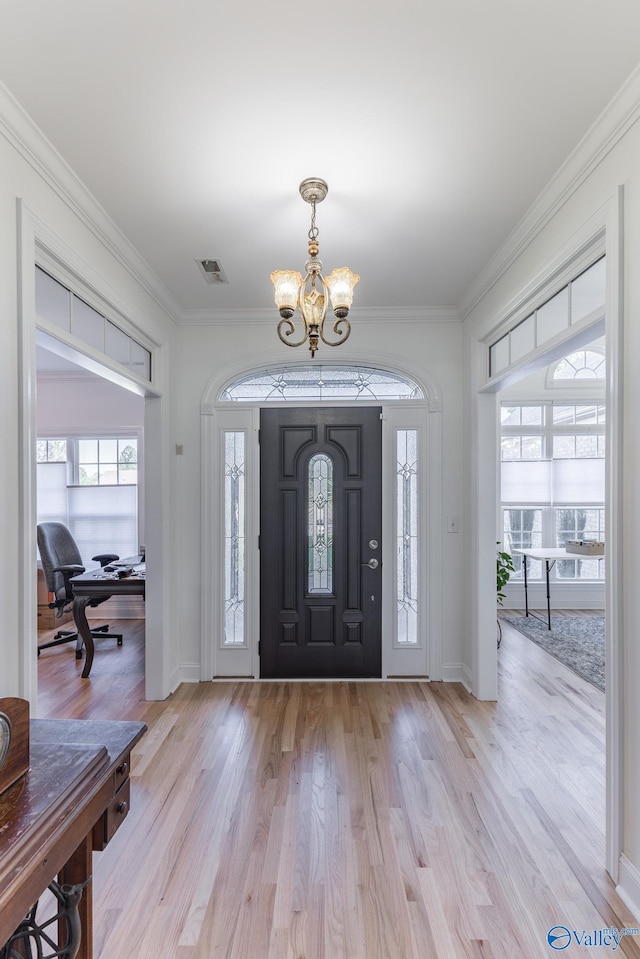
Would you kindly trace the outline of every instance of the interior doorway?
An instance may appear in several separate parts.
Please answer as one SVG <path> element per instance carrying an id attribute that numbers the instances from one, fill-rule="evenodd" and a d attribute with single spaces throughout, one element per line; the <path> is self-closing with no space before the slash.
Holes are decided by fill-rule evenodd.
<path id="1" fill-rule="evenodd" d="M 100 552 L 115 552 L 121 557 L 135 555 L 144 539 L 144 398 L 73 362 L 37 345 L 36 350 L 36 521 L 62 522 L 71 531 L 86 569 L 96 565 L 91 558 Z M 144 665 L 144 629 L 145 605 L 140 597 L 112 599 L 100 606 L 100 623 L 118 621 L 127 641 L 129 632 L 141 648 L 136 659 Z M 74 625 L 70 610 L 63 610 L 60 617 L 49 609 L 46 582 L 38 569 L 38 643 L 51 641 L 60 629 L 73 634 Z M 62 673 L 74 675 L 82 665 L 61 661 L 73 658 L 74 641 L 38 654 L 38 679 L 45 659 L 56 657 Z M 124 651 L 108 641 L 98 644 L 113 656 Z M 99 683 L 101 655 L 98 651 L 94 679 Z M 115 664 L 111 663 L 105 673 L 112 672 Z"/>
<path id="2" fill-rule="evenodd" d="M 566 665 L 583 675 L 598 678 L 597 685 L 604 689 L 604 631 L 592 650 L 594 658 L 601 660 L 596 671 L 589 673 L 584 644 L 577 643 L 572 655 L 571 623 L 562 624 L 552 610 L 593 610 L 602 615 L 605 606 L 606 560 L 604 549 L 606 501 L 605 469 L 607 406 L 605 336 L 600 336 L 576 349 L 568 342 L 565 356 L 520 378 L 498 394 L 500 429 L 500 507 L 497 525 L 497 538 L 512 556 L 515 568 L 506 587 L 505 610 L 525 610 L 524 561 L 521 550 L 534 551 L 527 561 L 529 616 L 523 618 L 524 631 L 553 653 L 565 652 Z M 541 616 L 548 630 L 558 627 L 557 649 L 533 628 L 535 616 Z M 569 551 L 546 562 L 536 558 L 535 550 L 561 550 Z M 575 548 L 582 542 L 594 543 L 601 553 L 591 556 Z M 549 584 L 545 584 L 547 565 Z"/>

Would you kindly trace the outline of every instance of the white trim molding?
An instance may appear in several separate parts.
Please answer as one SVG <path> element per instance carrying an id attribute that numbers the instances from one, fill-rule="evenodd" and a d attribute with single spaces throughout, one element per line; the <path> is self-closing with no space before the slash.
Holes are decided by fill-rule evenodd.
<path id="1" fill-rule="evenodd" d="M 619 90 L 522 218 L 516 228 L 467 290 L 458 305 L 461 318 L 466 318 L 548 224 L 569 199 L 640 119 L 640 67 L 638 67 Z"/>
<path id="2" fill-rule="evenodd" d="M 627 906 L 640 925 L 640 872 L 623 853 L 619 861 L 619 877 L 616 892 Z"/>
<path id="3" fill-rule="evenodd" d="M 68 164 L 39 129 L 4 84 L 0 83 L 0 132 L 21 156 L 85 226 L 153 299 L 172 322 L 176 323 L 180 310 L 180 306 L 167 288 L 118 227 Z"/>

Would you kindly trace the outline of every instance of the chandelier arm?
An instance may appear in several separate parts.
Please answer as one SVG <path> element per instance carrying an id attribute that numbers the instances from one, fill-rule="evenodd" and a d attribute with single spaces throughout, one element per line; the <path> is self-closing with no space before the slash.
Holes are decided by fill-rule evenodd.
<path id="1" fill-rule="evenodd" d="M 285 345 L 292 347 L 297 347 L 303 345 L 307 338 L 307 326 L 303 317 L 304 329 L 304 333 L 299 341 L 293 341 L 287 338 L 294 334 L 295 330 L 295 323 L 290 319 L 284 318 L 279 321 L 277 328 L 277 332 L 280 339 Z"/>
<path id="2" fill-rule="evenodd" d="M 320 337 L 323 343 L 329 346 L 338 346 L 343 344 L 349 337 L 351 330 L 351 324 L 347 318 L 337 318 L 332 326 L 333 332 L 339 337 L 337 340 L 333 341 L 327 339 L 324 334 L 324 323 L 320 328 Z M 346 328 L 343 330 L 339 328 L 344 324 Z"/>

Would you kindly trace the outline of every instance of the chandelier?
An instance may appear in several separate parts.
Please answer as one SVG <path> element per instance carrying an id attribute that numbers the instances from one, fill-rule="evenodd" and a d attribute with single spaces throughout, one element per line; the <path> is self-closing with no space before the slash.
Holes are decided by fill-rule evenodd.
<path id="1" fill-rule="evenodd" d="M 278 324 L 277 331 L 282 342 L 291 347 L 297 347 L 309 340 L 309 349 L 313 358 L 321 339 L 327 346 L 338 346 L 346 341 L 351 331 L 350 323 L 346 318 L 352 304 L 354 288 L 361 278 L 346 267 L 336 269 L 325 279 L 322 273 L 322 263 L 318 258 L 319 249 L 318 238 L 319 231 L 316 225 L 316 204 L 325 199 L 328 191 L 328 184 L 320 178 L 307 178 L 300 184 L 299 191 L 304 201 L 311 204 L 312 209 L 308 248 L 309 259 L 305 265 L 306 273 L 304 279 L 298 270 L 276 270 L 270 274 L 275 290 L 275 301 L 282 318 Z M 337 339 L 328 339 L 325 335 L 324 325 L 329 300 L 336 318 L 331 330 Z M 291 339 L 297 329 L 292 318 L 297 307 L 305 327 L 300 339 Z"/>

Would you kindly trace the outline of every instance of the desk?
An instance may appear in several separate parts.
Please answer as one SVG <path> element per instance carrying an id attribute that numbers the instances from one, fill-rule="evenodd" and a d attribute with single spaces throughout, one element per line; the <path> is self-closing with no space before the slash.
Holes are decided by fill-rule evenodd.
<path id="1" fill-rule="evenodd" d="M 92 870 L 92 850 L 102 850 L 128 813 L 130 751 L 147 729 L 143 722 L 126 722 L 53 720 L 32 720 L 30 726 L 30 767 L 25 776 L 0 795 L 0 831 L 2 838 L 0 857 L 0 947 L 10 938 L 30 909 L 57 875 L 61 883 L 81 883 L 90 878 Z M 77 959 L 91 959 L 93 954 L 92 931 L 92 891 L 89 883 L 80 902 L 82 939 Z"/>
<path id="2" fill-rule="evenodd" d="M 528 605 L 527 557 L 545 562 L 546 578 L 547 613 L 547 628 L 551 631 L 550 583 L 550 571 L 557 560 L 594 559 L 600 560 L 604 558 L 603 554 L 589 555 L 567 552 L 566 548 L 530 548 L 526 549 L 514 549 L 512 553 L 523 555 L 524 588 L 525 592 L 525 616 L 540 619 L 536 614 L 530 613 Z"/>
<path id="3" fill-rule="evenodd" d="M 76 627 L 85 647 L 85 663 L 82 673 L 82 678 L 87 678 L 90 673 L 94 656 L 94 641 L 86 616 L 86 608 L 95 606 L 112 596 L 133 595 L 145 595 L 145 576 L 143 571 L 119 579 L 116 573 L 109 573 L 99 567 L 71 578 L 74 598 L 73 603 L 73 614 Z"/>

